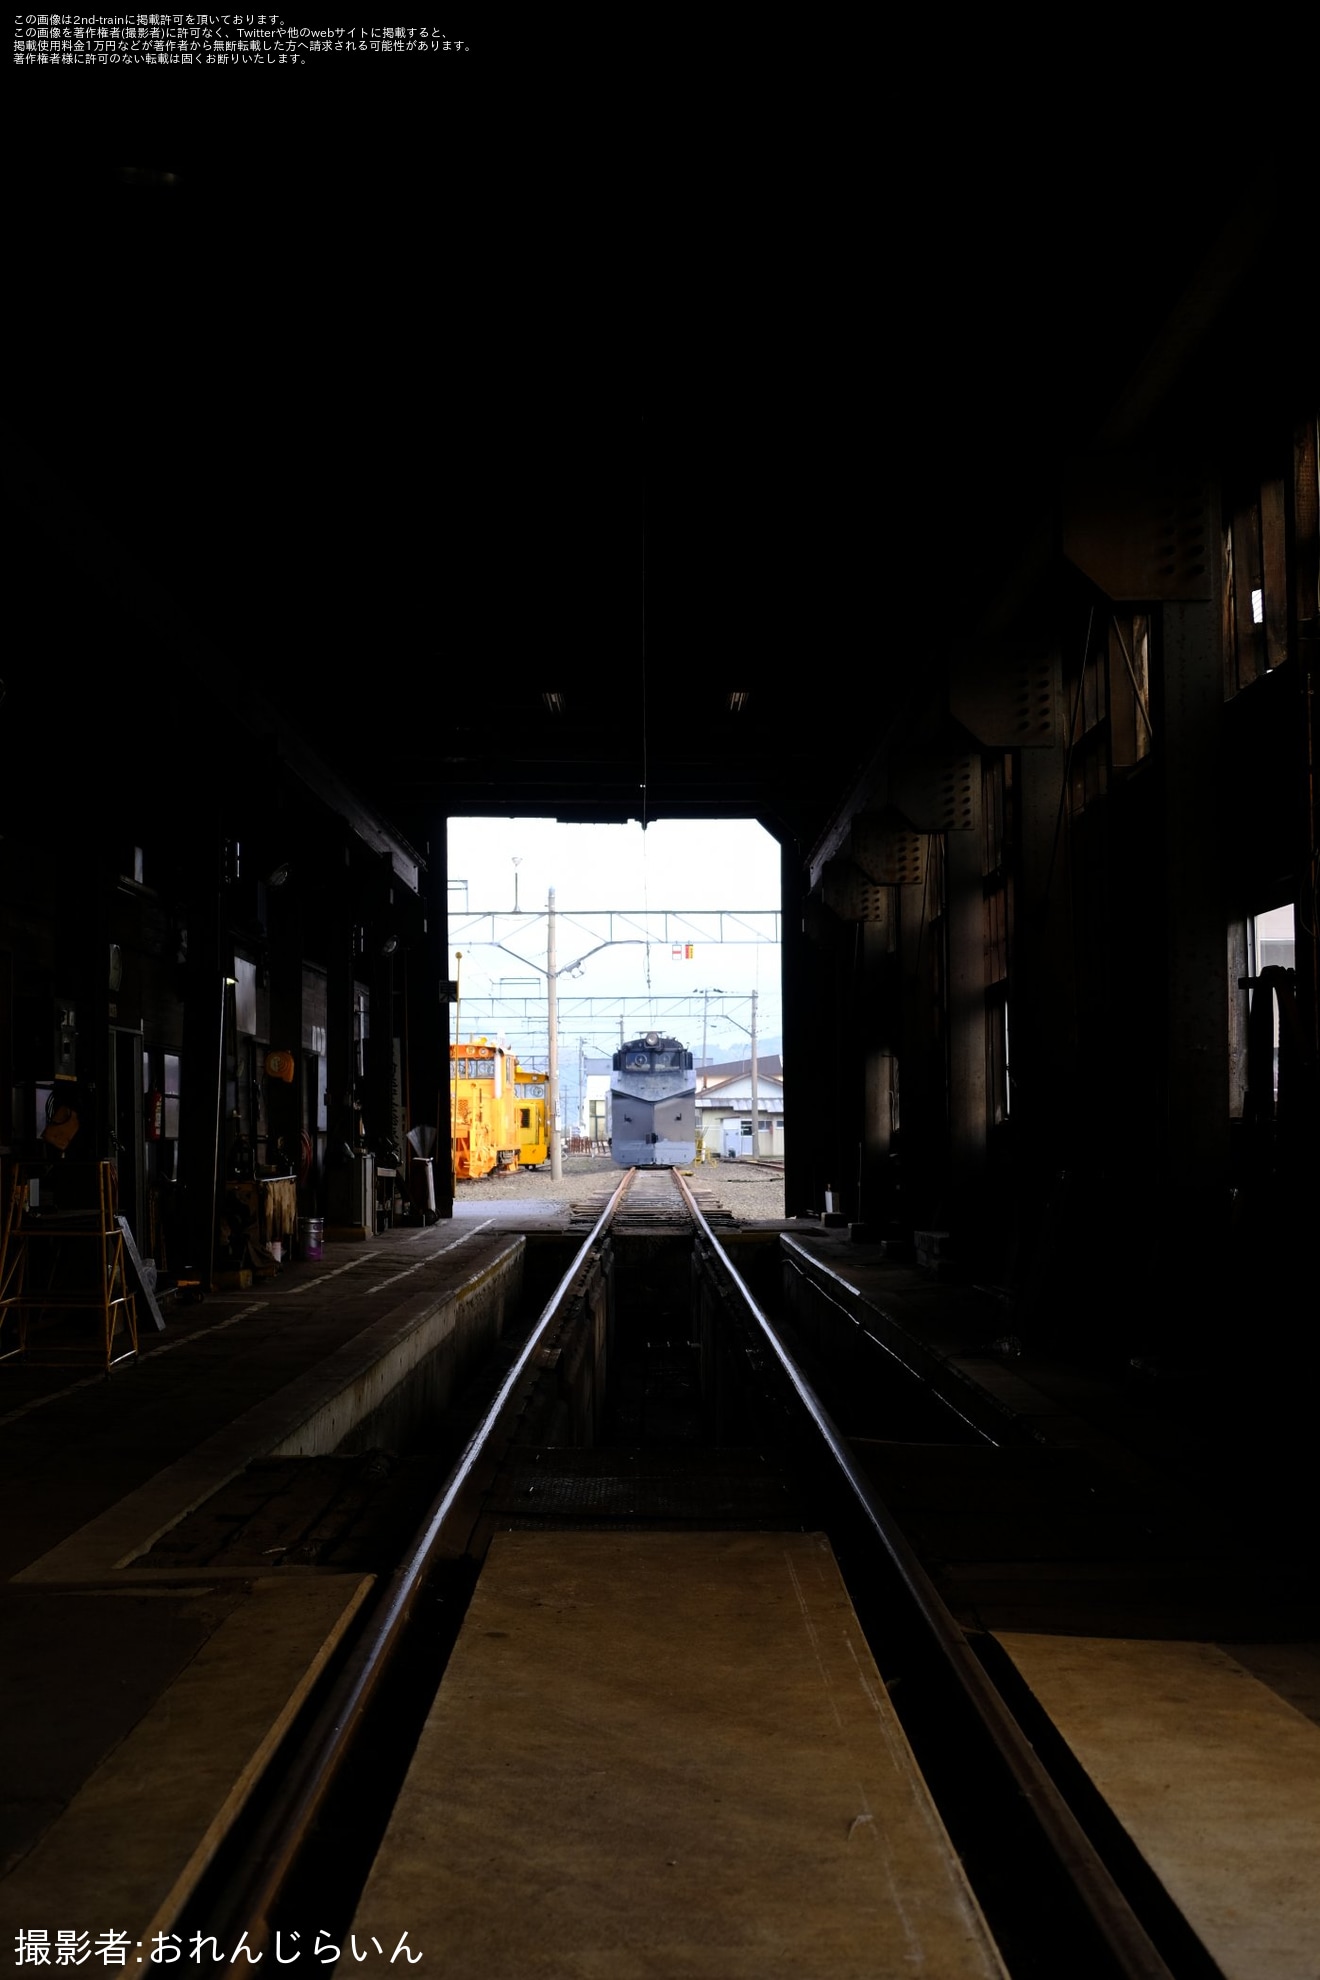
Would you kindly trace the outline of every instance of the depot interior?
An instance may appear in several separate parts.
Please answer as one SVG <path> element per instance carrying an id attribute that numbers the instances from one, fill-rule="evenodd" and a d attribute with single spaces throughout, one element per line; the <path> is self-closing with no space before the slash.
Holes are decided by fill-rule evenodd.
<path id="1" fill-rule="evenodd" d="M 293 1175 L 300 1212 L 333 1215 L 355 1148 L 396 1148 L 419 1123 L 448 1143 L 447 817 L 757 818 L 782 847 L 786 1213 L 819 1216 L 827 1193 L 861 1234 L 900 1246 L 939 1230 L 960 1274 L 1003 1293 L 1021 1338 L 1184 1386 L 1229 1426 L 1233 1461 L 1278 1463 L 1313 1395 L 1318 1032 L 1314 713 L 1319 555 L 1314 318 L 1303 305 L 1308 240 L 1290 143 L 1191 171 L 1181 131 L 1104 162 L 1056 132 L 1058 173 L 1042 173 L 1038 143 L 1002 130 L 949 202 L 868 203 L 866 173 L 839 169 L 832 202 L 807 199 L 786 164 L 733 208 L 672 189 L 627 212 L 596 187 L 568 217 L 535 185 L 508 197 L 454 198 L 418 253 L 436 187 L 395 155 L 268 141 L 228 154 L 181 133 L 141 158 L 103 133 L 28 160 L 18 251 L 28 275 L 28 348 L 48 384 L 19 405 L 10 577 L 19 597 L 5 673 L 0 912 L 0 1125 L 6 1202 L 16 1173 L 72 1200 L 106 1161 L 142 1256 L 205 1281 L 222 1263 L 216 1211 L 222 1168 L 240 1139 L 257 1167 Z M 452 1211 L 444 1164 L 435 1165 L 436 1211 Z"/>

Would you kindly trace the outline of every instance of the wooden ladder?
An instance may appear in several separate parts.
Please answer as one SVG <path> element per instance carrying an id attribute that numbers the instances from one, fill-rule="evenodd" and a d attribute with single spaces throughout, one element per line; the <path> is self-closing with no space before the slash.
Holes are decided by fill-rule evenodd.
<path id="1" fill-rule="evenodd" d="M 97 1165 L 97 1208 L 85 1211 L 32 1212 L 29 1197 L 29 1178 L 20 1166 L 14 1174 L 0 1246 L 0 1360 L 20 1356 L 33 1363 L 60 1364 L 92 1357 L 107 1370 L 135 1357 L 138 1351 L 136 1296 L 130 1288 L 124 1234 L 117 1217 L 117 1188 L 113 1164 L 104 1160 Z M 93 1348 L 77 1340 L 77 1316 L 94 1316 L 98 1322 L 99 1340 Z M 60 1324 L 62 1315 L 75 1317 L 73 1337 Z"/>

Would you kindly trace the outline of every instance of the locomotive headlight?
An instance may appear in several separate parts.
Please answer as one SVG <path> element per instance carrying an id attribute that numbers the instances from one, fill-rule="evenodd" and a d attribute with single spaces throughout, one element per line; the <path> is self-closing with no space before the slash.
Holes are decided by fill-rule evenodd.
<path id="1" fill-rule="evenodd" d="M 647 1034 L 645 1042 L 649 1047 L 653 1048 L 657 1046 L 659 1042 L 659 1034 L 652 1032 Z"/>

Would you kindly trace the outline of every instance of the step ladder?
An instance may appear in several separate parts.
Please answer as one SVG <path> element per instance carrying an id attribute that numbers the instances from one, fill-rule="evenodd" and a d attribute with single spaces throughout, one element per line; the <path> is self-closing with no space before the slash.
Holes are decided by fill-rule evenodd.
<path id="1" fill-rule="evenodd" d="M 138 1350 L 136 1296 L 130 1288 L 124 1232 L 117 1215 L 117 1185 L 113 1164 L 104 1160 L 96 1165 L 96 1202 L 85 1209 L 45 1210 L 31 1206 L 31 1176 L 21 1165 L 15 1169 L 0 1246 L 0 1360 L 20 1358 L 37 1366 L 87 1362 L 110 1369 L 136 1357 Z"/>

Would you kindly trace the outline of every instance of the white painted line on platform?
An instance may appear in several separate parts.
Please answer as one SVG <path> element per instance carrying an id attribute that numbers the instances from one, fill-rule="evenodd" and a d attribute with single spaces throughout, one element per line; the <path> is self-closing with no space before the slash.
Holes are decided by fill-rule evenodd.
<path id="1" fill-rule="evenodd" d="M 265 1309 L 269 1302 L 262 1300 L 250 1304 L 222 1321 L 206 1328 L 151 1348 L 149 1355 L 138 1353 L 139 1363 L 189 1345 L 198 1340 L 229 1327 L 241 1320 Z M 34 1411 L 81 1389 L 106 1381 L 106 1371 L 100 1370 L 91 1375 L 33 1400 L 0 1417 L 0 1428 Z"/>
<path id="2" fill-rule="evenodd" d="M 463 1284 L 441 1292 L 430 1312 L 417 1315 L 386 1307 L 380 1318 L 182 1455 L 14 1575 L 14 1582 L 88 1582 L 142 1562 L 157 1539 L 258 1457 L 319 1455 L 337 1448 L 350 1428 L 377 1407 L 414 1368 L 449 1337 L 462 1299 L 479 1292 L 510 1267 L 517 1248 L 512 1243 L 479 1269 L 467 1268 Z"/>
<path id="3" fill-rule="evenodd" d="M 107 1378 L 107 1371 L 100 1370 L 93 1374 L 34 1399 L 0 1417 L 0 1427 L 10 1424 L 33 1412 L 78 1390 L 104 1382 Z"/>
<path id="4" fill-rule="evenodd" d="M 494 1220 L 488 1218 L 469 1232 L 464 1233 L 402 1271 L 368 1289 L 372 1293 L 381 1292 L 422 1269 L 429 1263 L 451 1251 L 470 1237 L 491 1226 Z"/>
<path id="5" fill-rule="evenodd" d="M 368 1255 L 364 1254 L 331 1271 L 321 1273 L 315 1278 L 291 1288 L 287 1296 L 292 1297 L 321 1285 L 370 1261 Z"/>

